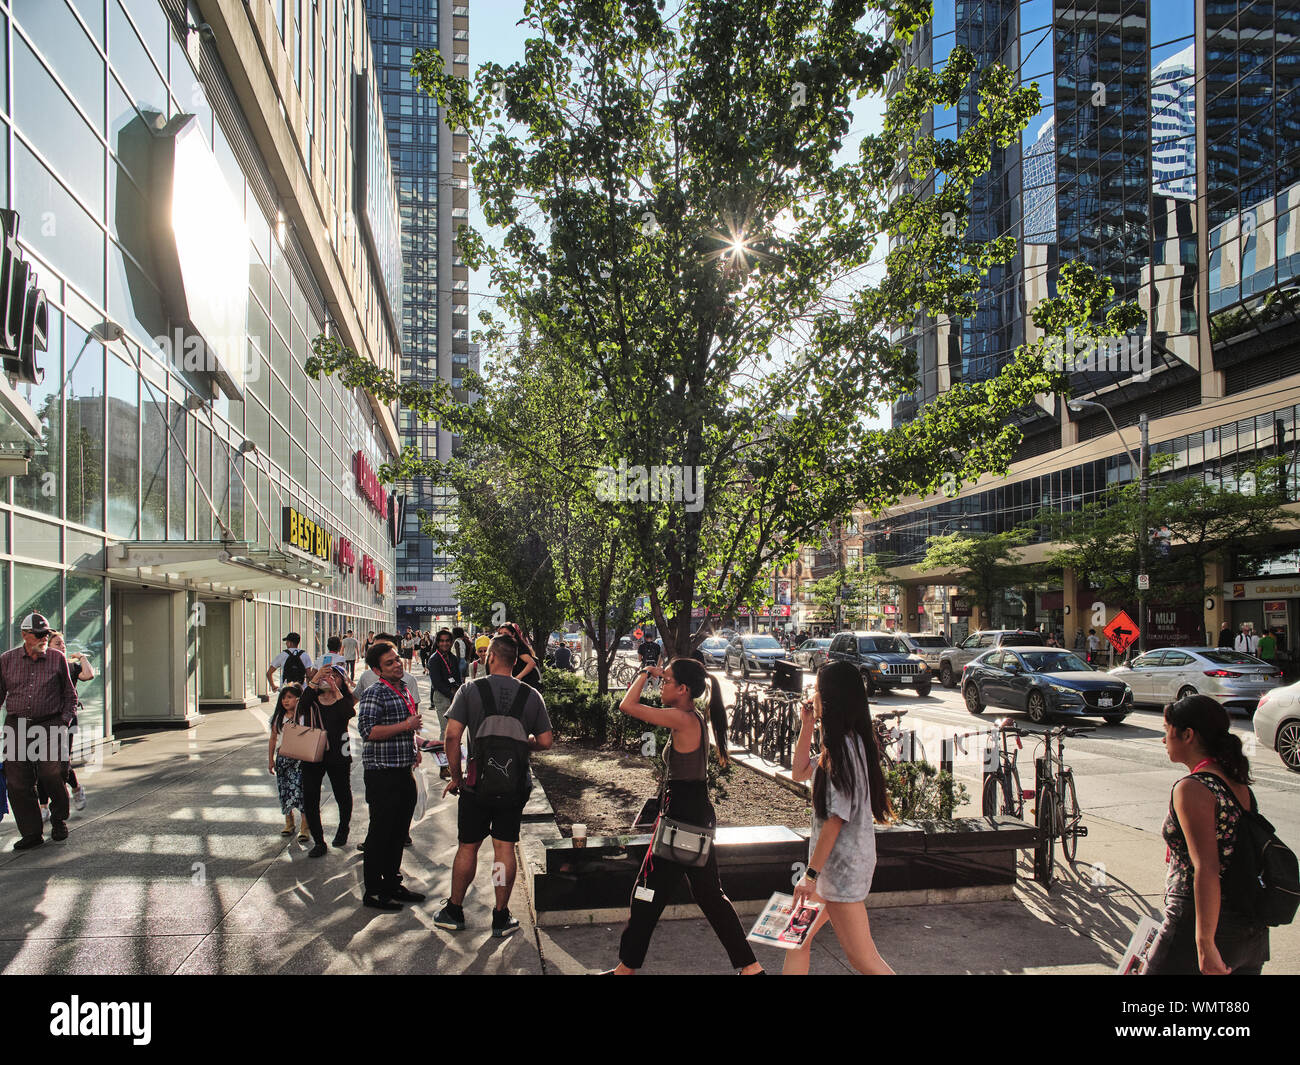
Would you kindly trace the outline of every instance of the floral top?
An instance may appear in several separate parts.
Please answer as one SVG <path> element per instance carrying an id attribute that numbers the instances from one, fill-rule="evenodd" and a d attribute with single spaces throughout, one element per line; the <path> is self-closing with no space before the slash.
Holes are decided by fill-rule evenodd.
<path id="1" fill-rule="evenodd" d="M 1242 807 L 1228 785 L 1221 777 L 1209 772 L 1201 772 L 1192 775 L 1214 793 L 1216 801 L 1216 834 L 1218 845 L 1221 878 L 1235 849 L 1238 823 L 1242 812 Z M 1193 878 L 1194 870 L 1185 835 L 1177 819 L 1171 795 L 1170 808 L 1161 831 L 1169 848 L 1166 897 L 1193 898 Z"/>

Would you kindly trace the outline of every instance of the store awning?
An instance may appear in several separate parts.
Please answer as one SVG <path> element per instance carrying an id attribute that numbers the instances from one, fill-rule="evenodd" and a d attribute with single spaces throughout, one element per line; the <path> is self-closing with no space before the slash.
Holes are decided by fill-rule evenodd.
<path id="1" fill-rule="evenodd" d="M 109 547 L 107 568 L 110 573 L 126 573 L 143 580 L 160 580 L 188 588 L 232 595 L 286 589 L 325 589 L 331 580 L 329 564 L 305 556 L 239 541 L 128 541 Z"/>

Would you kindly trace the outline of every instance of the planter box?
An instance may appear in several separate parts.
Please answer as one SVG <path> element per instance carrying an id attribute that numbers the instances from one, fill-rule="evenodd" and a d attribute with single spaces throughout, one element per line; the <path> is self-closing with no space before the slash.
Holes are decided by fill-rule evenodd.
<path id="1" fill-rule="evenodd" d="M 918 822 L 876 827 L 877 865 L 871 892 L 889 896 L 897 905 L 897 893 L 919 892 L 918 903 L 938 891 L 959 893 L 953 897 L 986 897 L 990 888 L 1010 890 L 1015 884 L 1017 851 L 1034 846 L 1037 834 L 1033 827 L 1012 818 L 978 819 L 949 822 Z M 626 910 L 651 838 L 648 834 L 589 838 L 586 847 L 574 848 L 569 838 L 539 838 L 527 843 L 525 857 L 539 924 L 582 922 Z M 778 826 L 719 828 L 715 844 L 723 888 L 740 910 L 753 908 L 743 904 L 764 902 L 776 891 L 790 891 L 796 866 L 808 861 L 808 833 Z M 667 896 L 669 906 L 692 903 L 684 878 Z"/>

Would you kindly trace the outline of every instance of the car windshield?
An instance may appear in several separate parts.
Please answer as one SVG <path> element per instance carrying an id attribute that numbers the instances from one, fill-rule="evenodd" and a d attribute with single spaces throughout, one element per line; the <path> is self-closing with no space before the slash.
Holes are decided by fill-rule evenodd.
<path id="1" fill-rule="evenodd" d="M 702 646 L 711 649 L 726 648 L 727 642 L 724 638 L 718 637 L 710 637 L 703 642 Z"/>
<path id="2" fill-rule="evenodd" d="M 1082 658 L 1070 652 L 1044 652 L 1024 652 L 1020 656 L 1031 671 L 1040 673 L 1090 672 L 1091 668 Z"/>
<path id="3" fill-rule="evenodd" d="M 780 649 L 781 646 L 776 639 L 770 636 L 761 636 L 745 639 L 745 647 L 752 649 Z"/>
<path id="4" fill-rule="evenodd" d="M 912 642 L 919 647 L 926 648 L 945 648 L 951 645 L 944 637 L 937 635 L 923 635 L 911 637 Z"/>
<path id="5" fill-rule="evenodd" d="M 1197 653 L 1203 658 L 1215 664 L 1222 665 L 1267 665 L 1267 663 L 1255 656 L 1243 653 L 1226 650 L 1209 650 Z"/>
<path id="6" fill-rule="evenodd" d="M 905 649 L 897 638 L 891 637 L 860 637 L 859 642 L 859 651 L 866 653 L 906 653 Z"/>

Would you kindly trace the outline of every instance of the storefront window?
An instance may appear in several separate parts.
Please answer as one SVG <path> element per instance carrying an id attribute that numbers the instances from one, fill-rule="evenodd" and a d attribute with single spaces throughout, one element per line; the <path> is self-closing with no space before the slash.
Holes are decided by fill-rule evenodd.
<path id="1" fill-rule="evenodd" d="M 60 571 L 19 563 L 14 563 L 14 616 L 20 619 L 30 612 L 42 612 L 54 628 L 61 628 L 63 615 L 60 591 Z"/>
<path id="2" fill-rule="evenodd" d="M 66 578 L 65 607 L 65 640 L 70 651 L 80 651 L 88 654 L 96 674 L 92 680 L 78 682 L 78 694 L 83 707 L 78 716 L 78 726 L 84 740 L 104 736 L 105 676 L 104 633 L 104 582 L 102 578 L 79 576 L 69 572 Z"/>
<path id="3" fill-rule="evenodd" d="M 61 514 L 63 447 L 61 405 L 61 388 L 63 377 L 62 316 L 55 308 L 49 307 L 48 351 L 40 358 L 46 374 L 40 385 L 25 384 L 20 386 L 20 392 L 42 422 L 42 454 L 33 455 L 27 476 L 13 478 L 14 503 L 56 517 Z"/>
<path id="4" fill-rule="evenodd" d="M 1237 580 L 1276 576 L 1286 576 L 1300 574 L 1300 547 L 1292 546 L 1256 552 L 1241 552 L 1234 556 L 1230 572 L 1231 579 Z"/>
<path id="5" fill-rule="evenodd" d="M 139 478 L 139 377 L 134 368 L 115 357 L 108 360 L 108 479 L 108 532 L 129 539 L 138 536 Z"/>
<path id="6" fill-rule="evenodd" d="M 69 366 L 66 394 L 66 436 L 65 461 L 67 492 L 67 519 L 93 528 L 103 528 L 104 454 L 104 350 L 100 343 L 77 324 L 68 322 L 67 347 Z"/>

